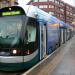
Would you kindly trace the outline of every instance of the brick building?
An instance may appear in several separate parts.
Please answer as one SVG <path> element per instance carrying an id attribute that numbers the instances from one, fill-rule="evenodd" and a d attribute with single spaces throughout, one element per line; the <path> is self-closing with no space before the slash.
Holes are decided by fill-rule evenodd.
<path id="1" fill-rule="evenodd" d="M 75 18 L 75 14 L 73 10 L 75 10 L 75 8 L 72 6 L 66 3 L 65 3 L 61 0 L 34 0 L 34 2 L 32 4 L 38 7 L 52 15 L 56 16 L 58 18 L 63 21 L 67 23 L 70 23 L 70 25 Z"/>
<path id="2" fill-rule="evenodd" d="M 17 0 L 0 0 L 0 8 L 7 7 L 7 6 L 11 6 L 15 5 Z"/>

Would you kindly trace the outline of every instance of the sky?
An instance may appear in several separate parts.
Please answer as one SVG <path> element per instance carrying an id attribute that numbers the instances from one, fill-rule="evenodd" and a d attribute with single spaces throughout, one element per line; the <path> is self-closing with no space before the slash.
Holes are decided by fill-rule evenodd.
<path id="1" fill-rule="evenodd" d="M 73 6 L 75 6 L 75 0 L 61 0 Z M 24 2 L 24 4 L 32 0 L 17 0 L 21 3 L 19 4 L 23 4 Z"/>
<path id="2" fill-rule="evenodd" d="M 32 0 L 18 0 L 18 1 L 21 5 L 26 4 L 30 1 Z"/>
<path id="3" fill-rule="evenodd" d="M 75 0 L 61 0 L 63 1 L 75 7 Z"/>

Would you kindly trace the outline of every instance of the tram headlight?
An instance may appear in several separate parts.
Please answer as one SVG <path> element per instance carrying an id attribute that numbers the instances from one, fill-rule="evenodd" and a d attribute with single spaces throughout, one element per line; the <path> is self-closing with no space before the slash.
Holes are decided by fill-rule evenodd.
<path id="1" fill-rule="evenodd" d="M 13 54 L 17 54 L 17 50 L 15 48 L 12 52 Z"/>

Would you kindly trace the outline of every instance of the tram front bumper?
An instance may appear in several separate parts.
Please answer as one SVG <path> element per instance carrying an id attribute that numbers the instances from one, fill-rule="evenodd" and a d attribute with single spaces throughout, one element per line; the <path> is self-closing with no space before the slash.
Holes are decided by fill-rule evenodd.
<path id="1" fill-rule="evenodd" d="M 39 61 L 39 58 L 38 51 L 34 52 L 33 54 L 25 56 L 0 56 L 0 70 L 7 71 L 16 71 L 24 69 L 26 69 L 26 70 L 31 67 Z"/>
<path id="2" fill-rule="evenodd" d="M 23 56 L 8 56 L 10 57 L 6 56 L 8 57 L 4 56 L 0 56 L 0 63 L 19 63 L 23 62 Z"/>
<path id="3" fill-rule="evenodd" d="M 8 57 L 2 56 L 0 56 L 0 70 L 3 71 L 15 71 L 23 69 L 23 57 L 21 57 L 15 56 L 17 57 L 13 56 Z"/>

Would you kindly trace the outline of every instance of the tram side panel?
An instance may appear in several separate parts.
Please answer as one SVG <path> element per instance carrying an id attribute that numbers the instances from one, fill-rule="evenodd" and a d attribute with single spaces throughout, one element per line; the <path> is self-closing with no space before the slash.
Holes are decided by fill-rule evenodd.
<path id="1" fill-rule="evenodd" d="M 56 48 L 56 47 L 59 43 L 59 29 L 58 24 L 51 24 L 47 25 L 47 54 L 49 54 L 53 52 Z"/>

